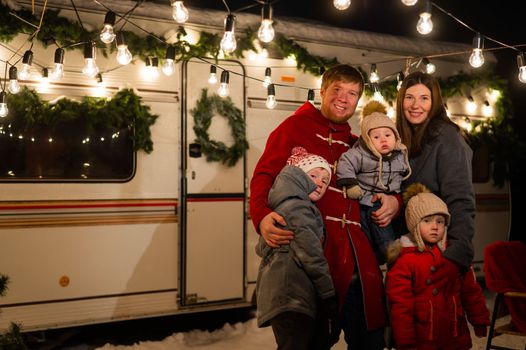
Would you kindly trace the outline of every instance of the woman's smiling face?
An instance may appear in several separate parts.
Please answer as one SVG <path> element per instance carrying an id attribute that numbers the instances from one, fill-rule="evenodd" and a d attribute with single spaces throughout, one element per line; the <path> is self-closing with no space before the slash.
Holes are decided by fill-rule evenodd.
<path id="1" fill-rule="evenodd" d="M 407 88 L 404 98 L 403 103 L 403 107 L 404 115 L 408 122 L 414 125 L 418 125 L 424 123 L 427 119 L 430 111 L 432 107 L 432 103 L 431 92 L 425 85 L 421 84 L 417 84 Z"/>

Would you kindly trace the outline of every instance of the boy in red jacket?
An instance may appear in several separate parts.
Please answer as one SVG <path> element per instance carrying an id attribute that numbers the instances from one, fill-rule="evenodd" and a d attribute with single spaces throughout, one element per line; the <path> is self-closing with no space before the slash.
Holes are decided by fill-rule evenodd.
<path id="1" fill-rule="evenodd" d="M 416 349 L 420 350 L 435 349 L 467 350 L 473 348 L 467 320 L 473 325 L 476 336 L 485 337 L 489 323 L 489 314 L 481 288 L 477 283 L 472 268 L 468 272 L 459 274 L 454 286 L 448 293 L 438 289 L 428 277 L 429 271 L 434 269 L 437 261 L 439 261 L 446 244 L 446 230 L 451 218 L 446 205 L 439 197 L 429 192 L 422 184 L 416 184 L 409 187 L 404 195 L 404 200 L 408 199 L 405 213 L 406 221 L 409 232 L 391 245 L 388 252 L 388 261 L 391 265 L 387 273 L 386 288 L 391 310 L 391 322 L 396 348 L 400 350 Z"/>

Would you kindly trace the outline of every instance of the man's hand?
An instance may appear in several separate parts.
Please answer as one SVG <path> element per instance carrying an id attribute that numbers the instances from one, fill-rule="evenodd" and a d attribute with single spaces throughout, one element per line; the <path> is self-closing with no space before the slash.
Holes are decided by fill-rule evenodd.
<path id="1" fill-rule="evenodd" d="M 399 203 L 396 197 L 392 195 L 388 195 L 383 193 L 378 193 L 373 196 L 372 201 L 375 202 L 379 199 L 381 203 L 381 207 L 372 214 L 372 218 L 375 223 L 380 227 L 385 227 L 389 225 L 391 221 L 395 216 L 398 212 Z"/>
<path id="2" fill-rule="evenodd" d="M 282 245 L 289 244 L 294 237 L 293 231 L 286 230 L 279 228 L 276 224 L 283 226 L 287 226 L 284 218 L 275 212 L 271 212 L 264 217 L 261 221 L 259 225 L 260 232 L 263 237 L 268 245 L 273 248 L 277 248 Z"/>

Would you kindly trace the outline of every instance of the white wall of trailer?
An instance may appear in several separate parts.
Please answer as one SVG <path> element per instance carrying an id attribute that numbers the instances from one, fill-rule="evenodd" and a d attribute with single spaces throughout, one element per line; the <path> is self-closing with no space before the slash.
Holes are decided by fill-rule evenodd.
<path id="1" fill-rule="evenodd" d="M 249 145 L 245 159 L 232 168 L 200 158 L 189 158 L 183 135 L 189 143 L 194 140 L 191 111 L 205 86 L 212 94 L 216 88 L 208 85 L 208 64 L 192 59 L 187 65 L 179 63 L 175 76 L 146 80 L 141 73 L 145 63 L 139 61 L 118 69 L 114 57 L 97 57 L 106 85 L 106 92 L 98 90 L 94 81 L 89 81 L 80 73 L 84 59 L 79 51 L 66 52 L 66 74 L 64 79 L 44 89 L 39 86 L 37 70 L 29 83 L 48 101 L 62 96 L 78 99 L 86 95 L 109 97 L 121 87 L 132 87 L 159 117 L 151 129 L 154 149 L 151 154 L 137 153 L 136 175 L 127 183 L 0 183 L 0 272 L 9 276 L 11 280 L 6 296 L 0 298 L 0 330 L 6 329 L 12 321 L 20 323 L 24 331 L 28 331 L 248 305 L 252 299 L 259 262 L 253 250 L 258 237 L 247 215 L 248 183 L 270 132 L 306 100 L 307 88 L 319 88 L 318 77 L 298 71 L 292 63 L 273 58 L 218 62 L 221 67 L 247 73 L 245 77 L 231 74 L 231 96 L 236 106 L 245 111 L 246 135 Z M 280 20 L 281 29 L 296 35 L 297 41 L 312 53 L 354 64 L 388 60 L 414 53 L 405 39 L 361 32 L 345 35 L 345 30 Z M 476 184 L 477 193 L 482 200 L 476 223 L 476 260 L 482 263 L 482 250 L 485 244 L 507 236 L 509 219 L 508 188 L 497 189 L 489 184 Z M 146 3 L 132 18 L 138 25 L 161 36 L 177 27 L 167 12 L 161 9 L 159 4 Z M 213 11 L 196 12 L 196 22 L 184 26 L 191 34 L 201 30 L 221 32 L 223 16 Z M 99 27 L 106 12 L 93 1 L 77 3 L 84 25 Z M 265 108 L 266 91 L 261 82 L 249 77 L 262 79 L 266 66 L 271 66 L 273 82 L 289 86 L 276 86 L 278 105 L 273 111 Z M 465 61 L 448 59 L 436 61 L 438 75 L 447 76 L 467 68 Z M 232 140 L 225 118 L 217 117 L 209 130 L 211 137 L 228 143 Z M 45 49 L 36 41 L 33 48 L 36 62 L 43 66 L 51 66 L 53 49 Z M 27 38 L 21 35 L 0 50 L 0 59 L 8 59 L 11 51 L 23 45 Z M 69 1 L 49 0 L 48 5 L 64 9 L 61 15 L 77 20 Z M 400 70 L 399 62 L 378 65 L 380 74 L 392 74 Z M 220 197 L 224 194 L 242 194 L 243 201 L 227 200 L 221 203 L 205 199 Z M 241 33 L 243 23 L 259 22 L 259 16 L 240 14 L 238 28 Z M 127 2 L 107 1 L 112 7 L 125 13 Z M 354 131 L 358 132 L 360 108 L 350 121 Z M 185 200 L 185 225 L 181 230 L 181 200 Z M 132 26 L 125 29 L 143 33 Z M 182 173 L 183 156 L 187 164 Z M 181 189 L 182 178 L 188 186 Z M 436 48 L 448 49 L 443 43 Z M 31 1 L 18 1 L 27 6 Z M 319 104 L 318 91 L 314 103 Z"/>

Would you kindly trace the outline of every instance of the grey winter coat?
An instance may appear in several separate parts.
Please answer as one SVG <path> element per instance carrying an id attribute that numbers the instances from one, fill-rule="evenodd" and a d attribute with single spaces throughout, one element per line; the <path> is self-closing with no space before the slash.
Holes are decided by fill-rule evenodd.
<path id="1" fill-rule="evenodd" d="M 474 234 L 475 202 L 474 189 L 472 183 L 472 150 L 455 127 L 442 122 L 433 133 L 432 137 L 426 142 L 420 155 L 410 158 L 410 163 L 412 170 L 412 174 L 403 184 L 404 188 L 415 182 L 422 183 L 447 204 L 451 217 L 451 221 L 447 231 L 449 244 L 443 255 L 459 264 L 466 269 L 470 267 L 474 254 L 472 240 Z"/>
<path id="2" fill-rule="evenodd" d="M 388 156 L 382 158 L 382 168 L 380 169 L 380 159 L 367 148 L 361 136 L 348 151 L 342 154 L 338 162 L 336 174 L 338 187 L 344 186 L 351 187 L 358 184 L 363 191 L 363 195 L 360 199 L 360 204 L 373 207 L 372 198 L 375 193 L 399 193 L 401 189 L 401 184 L 403 179 L 409 172 L 409 167 L 406 156 L 407 151 L 405 148 L 402 150 L 396 149 Z M 381 184 L 380 181 L 380 171 L 381 169 Z"/>
<path id="3" fill-rule="evenodd" d="M 278 174 L 270 191 L 268 201 L 269 207 L 283 217 L 288 225 L 284 228 L 292 231 L 295 235 L 290 244 L 276 248 L 272 248 L 267 245 L 263 237 L 260 237 L 255 252 L 262 258 L 259 270 L 256 287 L 257 305 L 257 322 L 260 327 L 268 326 L 271 319 L 281 313 L 291 311 L 302 313 L 315 318 L 316 314 L 316 298 L 326 299 L 336 294 L 326 260 L 323 253 L 322 242 L 324 235 L 324 226 L 321 214 L 315 205 L 307 196 L 317 187 L 304 171 L 297 167 L 288 165 L 284 167 L 282 171 Z"/>

